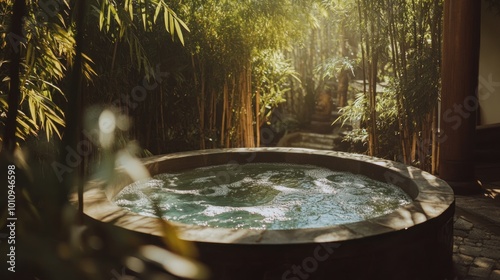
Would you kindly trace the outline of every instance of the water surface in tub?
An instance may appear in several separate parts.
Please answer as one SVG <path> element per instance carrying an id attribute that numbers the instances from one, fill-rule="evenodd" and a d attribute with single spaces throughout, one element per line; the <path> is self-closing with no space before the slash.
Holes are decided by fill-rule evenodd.
<path id="1" fill-rule="evenodd" d="M 146 181 L 136 182 L 125 187 L 112 201 L 118 205 L 135 213 L 148 216 L 161 216 L 168 220 L 184 223 L 214 227 L 233 228 L 278 229 L 316 228 L 360 221 L 387 214 L 402 206 L 411 202 L 411 198 L 397 186 L 374 180 L 362 175 L 336 171 L 311 165 L 284 164 L 278 163 L 253 163 L 249 164 L 227 164 L 198 168 L 177 173 L 166 173 L 157 175 Z"/>

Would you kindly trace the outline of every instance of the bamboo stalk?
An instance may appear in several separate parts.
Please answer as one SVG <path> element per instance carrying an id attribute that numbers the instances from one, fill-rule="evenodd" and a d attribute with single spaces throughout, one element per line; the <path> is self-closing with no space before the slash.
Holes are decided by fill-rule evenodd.
<path id="1" fill-rule="evenodd" d="M 223 101 L 222 110 L 221 124 L 220 137 L 220 146 L 223 147 L 224 145 L 226 131 L 226 116 L 228 92 L 228 85 L 227 78 L 224 79 L 223 92 L 223 98 L 222 103 Z"/>
<path id="2" fill-rule="evenodd" d="M 215 99 L 216 93 L 214 88 L 212 88 L 210 94 L 209 121 L 208 119 L 209 125 L 208 123 L 209 127 L 208 130 L 211 136 L 212 136 L 214 129 L 215 125 L 215 121 L 214 120 L 216 115 L 215 111 L 216 109 L 215 103 Z M 212 137 L 209 138 L 211 139 L 210 144 L 211 148 L 215 148 L 215 144 L 213 141 Z"/>
<path id="3" fill-rule="evenodd" d="M 431 167 L 431 172 L 432 174 L 436 174 L 438 169 L 437 167 L 438 163 L 438 146 L 439 146 L 437 126 L 437 106 L 436 106 L 432 113 L 432 153 L 431 158 L 432 162 Z"/>
<path id="4" fill-rule="evenodd" d="M 236 112 L 237 111 L 233 111 L 233 110 L 235 103 L 236 98 L 235 94 L 236 86 L 236 79 L 234 75 L 232 77 L 232 82 L 231 93 L 230 98 L 231 96 L 231 102 L 230 106 L 226 109 L 228 109 L 228 127 L 231 127 L 232 131 L 229 132 L 231 133 L 235 131 L 234 126 L 235 120 L 234 120 Z M 226 142 L 226 147 L 228 148 L 232 146 L 231 141 L 235 138 L 231 139 L 232 137 L 236 137 L 238 135 L 231 135 L 231 134 L 226 138 L 227 144 Z"/>
<path id="5" fill-rule="evenodd" d="M 417 159 L 417 140 L 418 136 L 416 131 L 415 130 L 412 134 L 411 139 L 412 144 L 411 147 L 411 162 L 415 162 Z"/>
<path id="6" fill-rule="evenodd" d="M 201 86 L 200 95 L 197 100 L 198 100 L 199 117 L 200 117 L 199 123 L 200 133 L 200 149 L 204 149 L 206 148 L 205 143 L 205 103 L 204 105 L 205 99 L 205 71 L 203 65 L 200 65 L 201 71 Z"/>
<path id="7" fill-rule="evenodd" d="M 259 147 L 260 147 L 260 128 L 261 124 L 260 115 L 260 94 L 258 90 L 257 90 L 255 94 L 255 116 L 256 122 L 255 120 L 256 130 L 256 146 Z"/>
<path id="8" fill-rule="evenodd" d="M 251 69 L 251 65 L 252 64 L 248 63 L 246 71 L 246 77 L 245 81 L 246 81 L 247 103 L 247 124 L 249 129 L 248 133 L 249 141 L 249 146 L 252 147 L 256 147 L 255 139 L 256 139 L 255 135 L 254 122 L 254 112 L 252 109 L 252 100 L 251 79 L 251 73 L 252 73 Z"/>

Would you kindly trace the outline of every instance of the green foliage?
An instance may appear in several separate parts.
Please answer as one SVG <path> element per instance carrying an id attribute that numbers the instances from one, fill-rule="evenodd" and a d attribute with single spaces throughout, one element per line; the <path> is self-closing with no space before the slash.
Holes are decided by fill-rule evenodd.
<path id="1" fill-rule="evenodd" d="M 380 147 L 378 156 L 381 157 L 393 159 L 397 158 L 400 154 L 398 124 L 398 115 L 396 94 L 393 88 L 385 86 L 383 91 L 379 92 L 376 105 L 377 117 L 377 129 L 376 133 Z M 366 109 L 368 102 L 366 94 L 360 92 L 356 94 L 355 99 L 348 102 L 348 105 L 339 110 L 342 114 L 335 122 L 342 122 L 343 127 L 347 124 L 351 125 L 355 128 L 347 134 L 343 141 L 355 144 L 360 143 L 366 145 L 369 139 L 366 127 L 367 121 L 370 117 Z"/>
<path id="2" fill-rule="evenodd" d="M 334 57 L 328 59 L 316 67 L 315 72 L 319 74 L 323 79 L 334 78 L 338 78 L 339 73 L 344 70 L 349 70 L 354 77 L 354 70 L 356 63 L 356 61 L 347 57 Z"/>
<path id="3" fill-rule="evenodd" d="M 42 131 L 49 140 L 53 135 L 62 136 L 61 129 L 64 125 L 64 114 L 61 107 L 65 99 L 64 85 L 68 72 L 72 68 L 75 52 L 75 32 L 72 17 L 73 10 L 68 1 L 56 1 L 54 5 L 48 8 L 37 1 L 29 1 L 24 23 L 24 34 L 20 37 L 16 35 L 8 34 L 8 29 L 13 1 L 4 1 L 0 7 L 0 36 L 2 43 L 0 54 L 0 72 L 4 78 L 0 82 L 0 112 L 8 111 L 6 99 L 10 80 L 7 73 L 7 69 L 9 62 L 8 56 L 11 51 L 20 51 L 22 59 L 21 82 L 21 90 L 22 96 L 18 118 L 18 124 L 16 136 L 21 140 L 26 140 L 28 136 L 36 136 Z M 125 41 L 128 45 L 130 59 L 138 66 L 138 71 L 144 70 L 149 78 L 156 73 L 150 71 L 152 68 L 140 37 L 140 31 L 151 32 L 156 25 L 162 24 L 165 31 L 171 34 L 172 39 L 176 36 L 184 43 L 183 31 L 189 31 L 186 25 L 167 4 L 164 0 L 136 1 L 129 0 L 119 4 L 115 1 L 95 1 L 90 7 L 91 11 L 89 18 L 90 22 L 98 22 L 98 31 L 95 24 L 89 24 L 86 36 L 90 37 L 94 34 L 98 36 L 106 35 L 112 42 Z M 84 54 L 82 72 L 87 83 L 96 78 L 97 74 L 92 66 L 92 58 Z M 0 114 L 0 130 L 4 130 L 5 114 Z M 92 50 L 95 45 L 89 44 L 88 54 L 99 50 Z"/>
<path id="4" fill-rule="evenodd" d="M 156 32 L 155 26 L 162 25 L 165 31 L 171 35 L 173 41 L 176 35 L 181 43 L 184 44 L 184 32 L 189 30 L 186 24 L 177 15 L 164 0 L 128 0 L 120 2 L 108 0 L 96 0 L 91 5 L 91 17 L 89 17 L 90 22 L 98 21 L 98 27 L 100 32 L 108 37 L 111 43 L 126 42 L 128 46 L 128 51 L 131 62 L 135 63 L 139 72 L 143 69 L 148 77 L 152 77 L 155 72 L 150 72 L 151 66 L 150 60 L 151 58 L 147 53 L 146 48 L 141 37 L 141 31 L 148 32 Z"/>
<path id="5" fill-rule="evenodd" d="M 405 118 L 407 118 L 412 126 L 412 130 L 417 129 L 416 125 L 420 123 L 423 116 L 432 112 L 432 111 L 437 105 L 438 100 L 440 83 L 439 76 L 439 67 L 436 67 L 436 63 L 440 59 L 437 57 L 428 56 L 420 56 L 412 58 L 407 71 L 406 79 L 398 79 L 394 80 L 394 90 L 400 95 L 403 108 L 405 108 Z"/>
<path id="6" fill-rule="evenodd" d="M 218 62 L 226 67 L 238 67 L 254 55 L 258 56 L 261 51 L 273 50 L 290 47 L 293 40 L 299 38 L 300 32 L 307 27 L 306 23 L 295 21 L 290 15 L 297 17 L 305 13 L 301 9 L 302 5 L 289 0 L 273 1 L 229 1 L 190 1 L 190 6 L 186 8 L 184 18 L 193 31 L 189 35 L 189 42 L 187 46 L 193 54 L 199 54 L 205 59 L 213 63 Z"/>
<path id="7" fill-rule="evenodd" d="M 421 149 L 417 152 L 419 143 L 435 143 L 431 140 L 440 84 L 440 58 L 442 2 L 434 0 L 379 0 L 375 1 L 358 0 L 349 2 L 357 5 L 358 28 L 356 32 L 362 42 L 356 58 L 364 72 L 360 77 L 366 81 L 366 96 L 358 95 L 355 101 L 342 109 L 344 120 L 359 121 L 364 125 L 359 132 L 367 131 L 368 137 L 364 138 L 363 133 L 357 133 L 356 140 L 365 140 L 379 147 L 369 149 L 378 152 L 378 156 L 400 159 L 408 164 L 419 162 L 421 168 L 429 170 L 427 150 Z M 335 75 L 343 64 L 340 59 L 332 59 L 330 64 L 326 63 L 319 70 L 329 76 Z M 339 1 L 327 1 L 331 7 L 340 7 Z M 390 84 L 383 92 L 379 88 L 383 82 Z M 346 22 L 346 28 L 352 28 L 352 23 Z M 353 73 L 359 73 L 355 64 Z"/>
<path id="8" fill-rule="evenodd" d="M 272 112 L 272 109 L 277 107 L 281 103 L 286 102 L 285 95 L 290 89 L 290 80 L 294 79 L 297 83 L 301 83 L 296 71 L 291 64 L 291 60 L 286 60 L 281 52 L 271 51 L 263 51 L 256 57 L 254 57 L 252 64 L 253 68 L 254 82 L 254 90 L 256 94 L 260 94 L 260 115 L 264 117 L 262 121 L 263 122 L 268 119 Z"/>
<path id="9" fill-rule="evenodd" d="M 60 84 L 71 64 L 74 54 L 74 45 L 73 32 L 61 15 L 46 18 L 39 16 L 40 8 L 35 1 L 28 1 L 28 8 L 24 24 L 25 33 L 20 37 L 14 34 L 8 34 L 7 28 L 3 30 L 0 36 L 3 40 L 0 56 L 1 71 L 4 78 L 1 82 L 0 93 L 1 111 L 8 111 L 6 102 L 10 79 L 5 68 L 10 62 L 8 57 L 11 52 L 21 52 L 22 59 L 20 76 L 21 82 L 21 92 L 22 96 L 18 118 L 17 138 L 24 140 L 30 135 L 36 135 L 40 131 L 44 131 L 48 139 L 54 134 L 61 136 L 61 128 L 64 124 L 64 114 L 54 101 L 54 97 L 64 97 Z M 0 21 L 2 26 L 7 26 L 10 21 L 10 12 L 13 2 L 8 0 L 3 6 Z M 92 69 L 87 65 L 86 71 L 92 74 Z M 4 129 L 4 123 L 2 119 L 0 129 Z M 69 7 L 60 7 L 63 11 Z M 0 118 L 4 119 L 3 113 Z"/>
<path id="10" fill-rule="evenodd" d="M 190 1 L 182 16 L 192 31 L 186 37 L 186 46 L 191 54 L 189 63 L 192 68 L 194 78 L 190 96 L 197 97 L 200 126 L 200 137 L 210 139 L 232 138 L 229 142 L 225 141 L 225 145 L 244 145 L 240 140 L 240 132 L 245 131 L 258 130 L 255 124 L 259 125 L 270 111 L 266 107 L 274 107 L 283 101 L 286 93 L 286 84 L 290 78 L 297 82 L 291 65 L 282 54 L 284 49 L 290 49 L 294 42 L 303 40 L 303 32 L 311 28 L 308 15 L 310 9 L 307 5 L 309 1 L 300 2 L 287 0 L 279 1 Z M 218 125 L 222 128 L 218 132 L 212 124 L 226 121 L 232 124 Z M 243 119 L 241 111 L 254 121 L 238 121 Z M 252 88 L 248 90 L 247 84 L 251 84 Z M 252 100 L 261 97 L 257 102 Z"/>

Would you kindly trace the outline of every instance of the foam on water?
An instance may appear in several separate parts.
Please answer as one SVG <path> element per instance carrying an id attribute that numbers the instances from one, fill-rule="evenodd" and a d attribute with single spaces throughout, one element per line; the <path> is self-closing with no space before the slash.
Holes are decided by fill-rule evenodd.
<path id="1" fill-rule="evenodd" d="M 215 227 L 238 228 L 261 228 L 274 229 L 315 228 L 360 221 L 389 213 L 410 202 L 411 198 L 398 187 L 370 179 L 364 176 L 308 165 L 258 163 L 254 164 L 237 165 L 233 164 L 205 167 L 174 174 L 160 174 L 149 180 L 135 183 L 125 187 L 114 199 L 115 203 L 131 211 L 148 216 L 161 216 L 166 219 L 184 223 Z M 162 213 L 155 213 L 155 202 Z"/>

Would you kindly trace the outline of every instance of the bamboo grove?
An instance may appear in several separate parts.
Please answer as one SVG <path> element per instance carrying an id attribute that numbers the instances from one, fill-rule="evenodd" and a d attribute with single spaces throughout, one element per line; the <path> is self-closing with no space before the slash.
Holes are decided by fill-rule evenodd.
<path id="1" fill-rule="evenodd" d="M 88 16 L 85 23 L 85 38 L 82 88 L 85 93 L 84 108 L 90 108 L 96 104 L 114 105 L 135 120 L 128 137 L 136 139 L 144 149 L 154 154 L 184 150 L 229 147 L 253 147 L 273 144 L 263 140 L 263 128 L 271 128 L 276 137 L 309 121 L 316 93 L 332 89 L 336 94 L 336 103 L 342 114 L 340 122 L 358 122 L 360 126 L 347 136 L 345 140 L 364 143 L 368 154 L 397 160 L 435 172 L 437 168 L 437 115 L 440 71 L 442 0 L 325 0 L 229 1 L 196 0 L 184 1 L 148 0 L 127 1 L 87 0 Z M 43 136 L 52 141 L 61 136 L 64 123 L 64 110 L 69 92 L 67 75 L 72 66 L 74 53 L 73 1 L 53 0 L 49 10 L 37 1 L 27 1 L 28 9 L 24 22 L 25 36 L 14 41 L 21 52 L 22 95 L 18 118 L 18 141 L 29 141 Z M 7 76 L 9 45 L 13 44 L 7 29 L 14 1 L 2 1 L 0 18 L 2 45 L 0 54 L 2 78 Z M 10 79 L 4 78 L 0 88 L 1 112 L 7 111 L 6 95 Z M 0 114 L 2 129 L 5 115 Z M 351 85 L 361 83 L 361 89 Z"/>
<path id="2" fill-rule="evenodd" d="M 417 164 L 423 169 L 437 171 L 437 113 L 439 90 L 442 1 L 400 1 L 396 0 L 380 1 L 365 1 L 359 0 L 357 4 L 359 16 L 360 34 L 363 70 L 366 74 L 368 87 L 367 94 L 367 125 L 369 137 L 369 154 L 379 155 L 384 144 L 391 144 L 392 140 L 383 138 L 388 134 L 399 139 L 395 146 L 399 148 L 394 155 L 398 160 L 408 164 Z M 377 82 L 381 80 L 388 81 L 388 86 L 385 93 L 377 92 Z M 382 131 L 388 124 L 380 124 L 388 121 L 397 126 L 391 131 Z M 371 13 L 365 11 L 377 11 Z"/>

